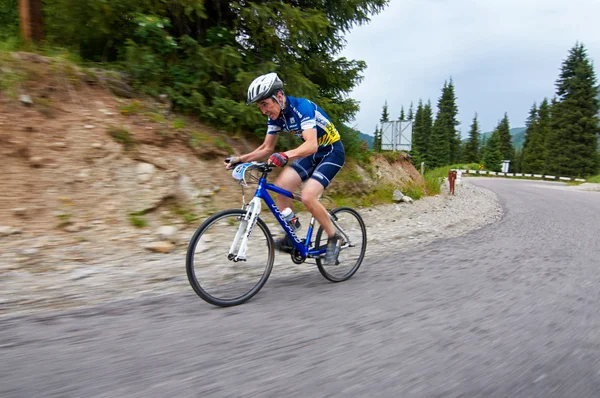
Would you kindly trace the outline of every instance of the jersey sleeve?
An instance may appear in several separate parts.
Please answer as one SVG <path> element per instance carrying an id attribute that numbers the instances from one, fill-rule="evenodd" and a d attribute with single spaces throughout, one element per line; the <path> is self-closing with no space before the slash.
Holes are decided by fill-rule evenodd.
<path id="1" fill-rule="evenodd" d="M 268 120 L 267 127 L 267 134 L 277 134 L 281 131 L 282 127 L 280 123 L 277 122 L 279 121 L 273 120 L 269 118 Z"/>

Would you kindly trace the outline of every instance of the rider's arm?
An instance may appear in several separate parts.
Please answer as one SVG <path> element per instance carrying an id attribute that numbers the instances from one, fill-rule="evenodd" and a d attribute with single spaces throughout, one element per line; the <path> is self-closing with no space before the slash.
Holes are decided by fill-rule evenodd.
<path id="1" fill-rule="evenodd" d="M 263 159 L 271 155 L 274 151 L 278 136 L 277 134 L 267 134 L 263 143 L 257 148 L 253 151 L 249 153 L 240 156 L 240 162 L 249 162 L 257 160 Z"/>
<path id="2" fill-rule="evenodd" d="M 316 128 L 311 128 L 301 132 L 304 139 L 304 143 L 292 150 L 286 151 L 285 153 L 290 160 L 296 158 L 302 158 L 316 153 L 318 149 L 317 132 Z"/>

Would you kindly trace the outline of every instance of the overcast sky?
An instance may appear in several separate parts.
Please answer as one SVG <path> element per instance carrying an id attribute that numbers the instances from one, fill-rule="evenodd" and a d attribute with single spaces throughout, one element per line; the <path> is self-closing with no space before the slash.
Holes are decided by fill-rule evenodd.
<path id="1" fill-rule="evenodd" d="M 555 94 L 554 84 L 570 48 L 578 41 L 584 44 L 594 64 L 597 77 L 600 69 L 600 0 L 391 0 L 390 4 L 381 14 L 373 16 L 369 24 L 356 27 L 346 36 L 347 46 L 341 55 L 351 59 L 364 60 L 367 64 L 363 82 L 349 95 L 360 102 L 360 110 L 353 124 L 363 133 L 372 134 L 379 120 L 383 104 L 387 100 L 391 117 L 397 119 L 402 105 L 408 110 L 411 100 L 416 104 L 420 97 L 425 102 L 430 99 L 435 111 L 444 81 L 452 77 L 454 82 L 463 138 L 467 136 L 473 117 L 477 111 L 482 132 L 491 131 L 507 111 L 511 127 L 522 127 L 532 104 Z"/>

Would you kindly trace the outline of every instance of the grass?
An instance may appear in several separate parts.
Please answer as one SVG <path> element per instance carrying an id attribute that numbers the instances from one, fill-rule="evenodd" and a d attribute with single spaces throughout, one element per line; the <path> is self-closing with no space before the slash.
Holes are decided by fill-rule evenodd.
<path id="1" fill-rule="evenodd" d="M 72 217 L 71 214 L 65 213 L 55 216 L 59 219 L 59 222 L 58 227 L 61 228 L 68 226 L 72 224 L 71 217 Z"/>
<path id="2" fill-rule="evenodd" d="M 120 143 L 124 146 L 125 150 L 131 150 L 135 145 L 135 140 L 127 129 L 112 126 L 107 128 L 107 131 L 111 136 L 116 141 Z"/>
<path id="3" fill-rule="evenodd" d="M 15 63 L 12 59 L 8 59 L 5 61 L 0 59 L 0 65 L 2 68 L 0 72 L 0 91 L 5 92 L 8 97 L 14 100 L 18 99 L 18 89 L 21 83 L 25 82 L 27 79 L 27 74 L 23 71 L 18 69 L 14 69 L 10 67 Z"/>
<path id="4" fill-rule="evenodd" d="M 167 121 L 164 115 L 160 113 L 156 112 L 144 112 L 143 114 L 149 118 L 152 122 L 157 123 L 167 123 Z"/>
<path id="5" fill-rule="evenodd" d="M 178 118 L 173 121 L 172 126 L 173 129 L 180 129 L 185 127 L 186 125 L 185 120 L 182 118 Z"/>
<path id="6" fill-rule="evenodd" d="M 233 150 L 226 142 L 223 138 L 219 137 L 215 137 L 213 142 L 215 146 L 219 149 L 224 150 L 228 152 L 233 152 Z"/>
<path id="7" fill-rule="evenodd" d="M 170 211 L 175 215 L 181 218 L 185 224 L 189 224 L 193 223 L 199 220 L 201 218 L 191 210 L 182 206 L 176 203 L 170 206 Z"/>
<path id="8" fill-rule="evenodd" d="M 147 226 L 148 224 L 147 220 L 145 220 L 142 216 L 145 214 L 142 212 L 136 212 L 134 213 L 130 213 L 128 217 L 128 219 L 131 224 L 132 225 L 137 228 L 142 228 Z"/>
<path id="9" fill-rule="evenodd" d="M 142 106 L 138 100 L 135 100 L 130 103 L 120 108 L 120 113 L 124 115 L 132 115 L 140 113 L 142 110 Z"/>
<path id="10" fill-rule="evenodd" d="M 399 160 L 398 159 L 401 152 L 397 151 L 382 151 L 381 154 L 389 163 L 394 163 Z"/>
<path id="11" fill-rule="evenodd" d="M 205 143 L 212 140 L 212 138 L 209 134 L 197 132 L 192 132 L 189 138 L 189 144 L 194 148 L 198 147 L 203 143 Z"/>
<path id="12" fill-rule="evenodd" d="M 379 184 L 375 189 L 363 195 L 351 196 L 340 194 L 333 195 L 332 199 L 337 207 L 341 206 L 358 207 L 368 207 L 381 204 L 387 204 L 392 202 L 393 194 L 394 190 L 399 188 L 391 184 Z"/>
<path id="13" fill-rule="evenodd" d="M 403 194 L 415 200 L 421 199 L 425 194 L 424 185 L 419 182 L 411 181 L 404 185 L 404 186 L 401 190 Z"/>
<path id="14" fill-rule="evenodd" d="M 600 175 L 596 175 L 598 176 L 591 177 L 587 179 L 587 182 L 594 183 L 600 183 Z"/>

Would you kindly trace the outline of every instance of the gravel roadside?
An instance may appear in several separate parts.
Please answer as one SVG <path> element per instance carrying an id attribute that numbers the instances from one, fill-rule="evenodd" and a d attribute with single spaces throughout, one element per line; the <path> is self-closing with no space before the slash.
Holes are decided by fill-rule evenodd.
<path id="1" fill-rule="evenodd" d="M 21 314 L 94 305 L 105 302 L 185 290 L 190 290 L 185 271 L 186 244 L 181 244 L 173 251 L 167 254 L 150 253 L 143 250 L 120 250 L 117 244 L 106 243 L 102 246 L 83 242 L 80 248 L 61 248 L 63 257 L 44 258 L 44 264 L 40 267 L 37 251 L 19 237 L 5 237 L 0 240 L 0 280 L 3 286 L 0 296 L 0 316 Z M 498 220 L 502 214 L 501 206 L 493 192 L 475 186 L 463 180 L 463 184 L 457 186 L 455 196 L 449 195 L 447 186 L 442 186 L 442 194 L 432 197 L 427 197 L 410 204 L 405 203 L 384 205 L 359 210 L 367 226 L 368 240 L 367 251 L 363 266 L 367 266 L 379 256 L 409 250 L 441 239 L 459 236 Z M 277 254 L 271 278 L 316 271 L 315 266 L 306 264 L 294 265 L 287 255 Z M 194 230 L 180 231 L 189 238 Z"/>

